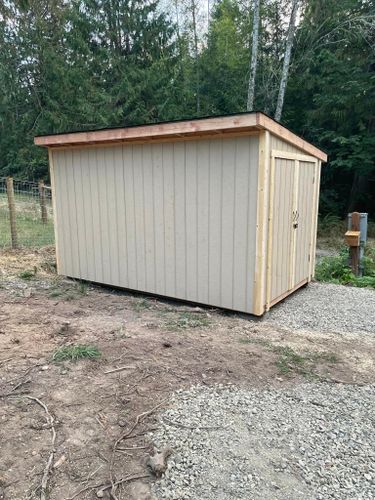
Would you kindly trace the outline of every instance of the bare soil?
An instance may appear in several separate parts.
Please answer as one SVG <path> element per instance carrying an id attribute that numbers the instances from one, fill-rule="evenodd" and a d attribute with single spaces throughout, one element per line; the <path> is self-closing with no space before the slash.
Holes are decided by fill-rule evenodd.
<path id="1" fill-rule="evenodd" d="M 170 394 L 177 389 L 197 384 L 231 383 L 242 387 L 294 384 L 309 380 L 364 384 L 374 380 L 374 344 L 370 337 L 311 332 L 293 331 L 251 317 L 160 300 L 95 286 L 87 286 L 58 277 L 53 273 L 54 256 L 51 249 L 2 253 L 0 260 L 0 499 L 40 499 L 42 478 L 51 450 L 51 426 L 47 423 L 45 411 L 31 396 L 44 403 L 55 420 L 54 425 L 57 434 L 52 468 L 48 478 L 48 498 L 52 500 L 98 498 L 97 492 L 107 498 L 140 500 L 150 498 L 148 484 L 154 477 L 125 482 L 117 487 L 114 496 L 110 496 L 109 489 L 100 492 L 101 488 L 128 477 L 149 475 L 146 462 L 154 449 L 146 433 L 158 426 L 158 408 L 167 407 Z M 97 347 L 102 356 L 95 360 L 52 362 L 52 356 L 59 347 L 79 344 Z M 115 441 L 133 428 L 132 432 L 119 442 L 117 451 L 113 453 Z M 21 277 L 25 269 L 36 275 L 26 279 Z M 136 417 L 154 409 L 150 414 Z M 121 371 L 107 372 L 124 367 Z"/>

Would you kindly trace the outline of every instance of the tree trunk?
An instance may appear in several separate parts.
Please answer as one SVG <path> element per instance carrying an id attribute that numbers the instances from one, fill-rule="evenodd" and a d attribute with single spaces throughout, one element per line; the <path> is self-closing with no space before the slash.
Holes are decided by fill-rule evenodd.
<path id="1" fill-rule="evenodd" d="M 356 172 L 353 178 L 349 199 L 348 208 L 348 212 L 358 211 L 361 212 L 365 211 L 366 205 L 366 199 L 369 192 L 369 177 L 366 175 L 361 175 Z"/>
<path id="2" fill-rule="evenodd" d="M 198 40 L 197 27 L 196 12 L 197 6 L 195 0 L 191 0 L 191 10 L 192 16 L 194 44 L 195 60 L 196 84 L 196 110 L 199 115 L 200 109 L 200 76 L 198 54 L 199 56 L 198 47 Z"/>
<path id="3" fill-rule="evenodd" d="M 298 7 L 299 0 L 293 0 L 292 10 L 289 24 L 286 44 L 283 65 L 282 72 L 279 89 L 277 104 L 275 114 L 275 120 L 279 121 L 281 118 L 284 102 L 285 93 L 287 84 L 290 63 L 291 55 L 296 27 L 296 18 Z"/>
<path id="4" fill-rule="evenodd" d="M 257 65 L 259 34 L 260 8 L 260 0 L 254 0 L 254 14 L 253 19 L 252 42 L 252 47 L 250 67 L 249 81 L 248 85 L 247 106 L 247 111 L 252 111 L 254 106 L 255 86 L 255 81 Z"/>

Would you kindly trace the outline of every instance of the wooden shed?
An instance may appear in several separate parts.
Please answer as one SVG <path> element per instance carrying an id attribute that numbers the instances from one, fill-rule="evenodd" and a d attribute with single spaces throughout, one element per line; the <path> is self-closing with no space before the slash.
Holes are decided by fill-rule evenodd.
<path id="1" fill-rule="evenodd" d="M 48 148 L 54 205 L 58 273 L 79 279 L 260 315 L 295 290 L 310 281 L 314 273 L 315 251 L 321 162 L 326 162 L 326 154 L 262 113 L 257 112 L 226 116 L 84 132 L 77 132 L 35 137 L 35 144 Z"/>

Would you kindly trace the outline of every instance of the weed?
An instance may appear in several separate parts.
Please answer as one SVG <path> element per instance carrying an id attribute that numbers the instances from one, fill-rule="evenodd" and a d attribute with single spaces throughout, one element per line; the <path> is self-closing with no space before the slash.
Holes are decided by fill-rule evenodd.
<path id="1" fill-rule="evenodd" d="M 274 351 L 279 353 L 280 356 L 276 363 L 279 369 L 282 374 L 287 374 L 291 371 L 296 371 L 300 373 L 304 371 L 302 369 L 305 363 L 306 358 L 295 352 L 292 348 L 288 347 L 280 347 L 278 348 L 274 348 Z"/>
<path id="2" fill-rule="evenodd" d="M 88 285 L 87 283 L 83 281 L 79 281 L 77 285 L 78 292 L 82 295 L 87 295 L 88 291 Z"/>
<path id="3" fill-rule="evenodd" d="M 243 344 L 255 344 L 270 348 L 271 348 L 271 344 L 267 341 L 263 339 L 256 338 L 252 338 L 246 337 L 247 338 L 243 338 L 239 339 L 239 342 Z"/>
<path id="4" fill-rule="evenodd" d="M 60 298 L 63 300 L 69 301 L 79 299 L 83 295 L 87 295 L 88 291 L 88 283 L 81 281 L 77 281 L 71 286 L 66 286 L 62 284 L 60 285 L 57 284 L 55 287 L 51 288 L 48 294 L 49 298 Z"/>
<path id="5" fill-rule="evenodd" d="M 330 256 L 322 258 L 317 265 L 315 272 L 315 276 L 318 281 L 324 282 L 328 282 L 340 284 L 346 284 L 350 282 L 354 277 L 352 272 L 348 265 L 348 257 L 341 254 L 338 256 Z"/>
<path id="6" fill-rule="evenodd" d="M 208 317 L 203 314 L 192 313 L 188 312 L 184 312 L 179 314 L 177 318 L 173 318 L 167 321 L 165 326 L 170 330 L 186 329 L 190 328 L 194 328 L 207 327 L 210 325 L 210 321 Z"/>
<path id="7" fill-rule="evenodd" d="M 94 346 L 82 345 L 75 345 L 69 346 L 62 347 L 56 350 L 51 359 L 56 362 L 67 361 L 77 361 L 80 359 L 88 358 L 89 359 L 98 359 L 101 355 L 100 351 Z"/>
<path id="8" fill-rule="evenodd" d="M 367 288 L 375 288 L 375 276 L 363 276 L 361 277 L 356 277 L 350 284 L 356 287 Z"/>
<path id="9" fill-rule="evenodd" d="M 145 298 L 141 298 L 139 299 L 133 300 L 131 304 L 134 310 L 138 312 L 140 312 L 144 310 L 149 309 L 151 308 L 151 304 L 149 300 Z"/>
<path id="10" fill-rule="evenodd" d="M 335 353 L 327 352 L 322 352 L 320 353 L 314 353 L 310 355 L 310 359 L 317 361 L 324 361 L 328 363 L 336 363 L 338 362 L 338 358 L 336 354 Z"/>
<path id="11" fill-rule="evenodd" d="M 363 260 L 363 264 L 364 268 L 362 277 L 356 277 L 351 270 L 348 263 L 348 248 L 341 249 L 340 255 L 322 258 L 316 267 L 315 276 L 318 281 L 325 282 L 329 282 L 339 284 L 348 284 L 359 287 L 370 287 L 375 288 L 375 250 L 371 247 L 366 250 L 366 254 Z"/>
<path id="12" fill-rule="evenodd" d="M 28 280 L 29 280 L 35 277 L 37 270 L 37 269 L 35 266 L 33 270 L 27 270 L 23 271 L 18 275 L 21 279 Z"/>
<path id="13" fill-rule="evenodd" d="M 276 363 L 276 364 L 282 374 L 287 375 L 293 372 L 300 374 L 308 378 L 316 378 L 317 376 L 315 372 L 316 364 L 320 362 L 324 362 L 330 364 L 338 362 L 338 358 L 334 353 L 328 352 L 323 352 L 298 354 L 291 347 L 273 347 L 272 350 L 280 355 Z"/>
<path id="14" fill-rule="evenodd" d="M 51 290 L 50 290 L 49 294 L 48 294 L 50 298 L 54 298 L 59 297 L 62 295 L 63 295 L 64 291 L 63 289 L 55 288 Z"/>

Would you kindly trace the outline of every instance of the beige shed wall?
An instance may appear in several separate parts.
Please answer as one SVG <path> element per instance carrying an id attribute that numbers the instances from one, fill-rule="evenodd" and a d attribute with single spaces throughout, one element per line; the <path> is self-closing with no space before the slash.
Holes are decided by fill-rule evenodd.
<path id="1" fill-rule="evenodd" d="M 252 313 L 255 260 L 259 140 L 257 136 L 156 144 L 126 145 L 52 150 L 52 157 L 57 229 L 58 270 L 60 274 L 106 284 Z"/>
<path id="2" fill-rule="evenodd" d="M 274 150 L 289 152 L 295 154 L 307 155 L 308 154 L 299 148 L 278 137 L 271 133 L 270 136 L 270 147 L 271 151 Z"/>

